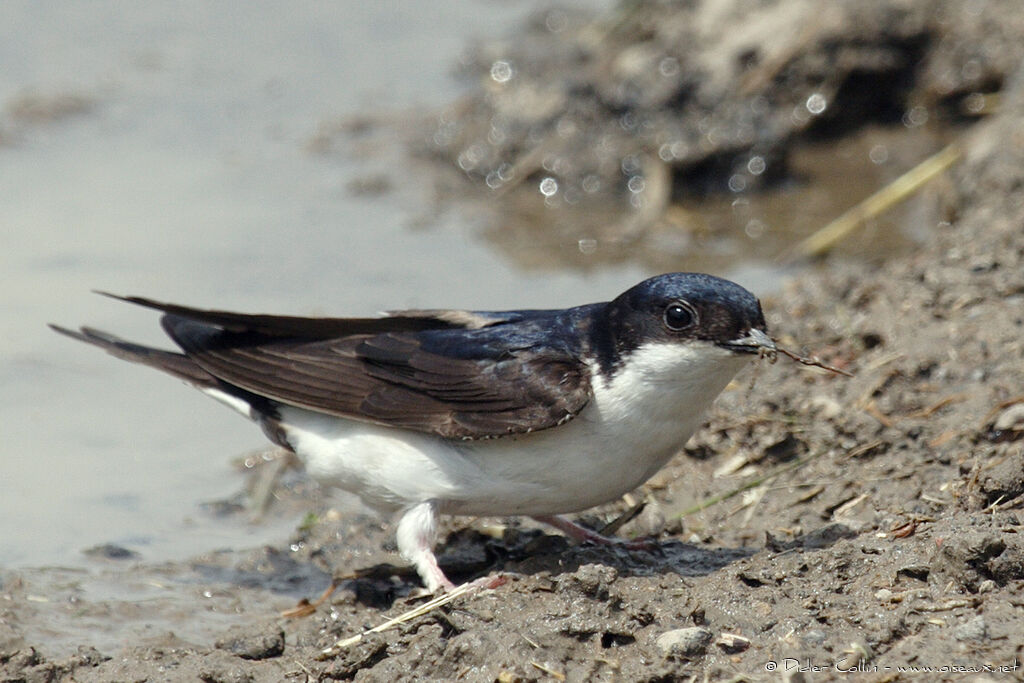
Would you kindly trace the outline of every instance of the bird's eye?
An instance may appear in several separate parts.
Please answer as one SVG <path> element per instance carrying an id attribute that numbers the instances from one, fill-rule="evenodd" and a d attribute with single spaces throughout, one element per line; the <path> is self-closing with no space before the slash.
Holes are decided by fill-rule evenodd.
<path id="1" fill-rule="evenodd" d="M 664 314 L 664 322 L 667 328 L 673 331 L 680 331 L 694 324 L 697 318 L 697 314 L 690 305 L 682 302 L 673 302 L 666 307 Z"/>

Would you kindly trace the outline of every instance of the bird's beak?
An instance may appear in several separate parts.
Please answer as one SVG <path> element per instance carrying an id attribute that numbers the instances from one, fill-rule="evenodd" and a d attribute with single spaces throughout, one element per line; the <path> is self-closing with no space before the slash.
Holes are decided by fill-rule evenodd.
<path id="1" fill-rule="evenodd" d="M 753 327 L 745 336 L 726 342 L 719 344 L 730 350 L 741 353 L 749 353 L 762 355 L 766 355 L 772 357 L 776 354 L 777 348 L 775 342 L 763 331 Z"/>

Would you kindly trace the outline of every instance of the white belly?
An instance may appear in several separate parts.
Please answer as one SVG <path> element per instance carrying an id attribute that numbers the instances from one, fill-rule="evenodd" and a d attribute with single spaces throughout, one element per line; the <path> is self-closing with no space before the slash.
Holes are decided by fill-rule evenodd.
<path id="1" fill-rule="evenodd" d="M 669 357 L 657 346 L 644 357 L 642 348 L 633 354 L 633 361 L 607 384 L 595 373 L 593 399 L 579 416 L 563 425 L 528 435 L 476 441 L 453 441 L 434 436 L 361 423 L 290 407 L 281 408 L 281 421 L 289 441 L 314 478 L 357 494 L 369 505 L 386 510 L 403 508 L 429 500 L 436 500 L 442 513 L 471 515 L 547 515 L 572 512 L 613 500 L 646 481 L 672 457 L 702 422 L 702 414 L 746 360 L 711 346 L 682 357 L 674 346 Z"/>

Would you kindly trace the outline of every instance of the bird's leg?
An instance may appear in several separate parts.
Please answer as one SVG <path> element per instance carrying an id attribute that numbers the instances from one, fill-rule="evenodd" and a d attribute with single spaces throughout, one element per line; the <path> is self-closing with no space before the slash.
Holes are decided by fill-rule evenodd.
<path id="1" fill-rule="evenodd" d="M 627 541 L 606 536 L 586 528 L 560 515 L 547 515 L 543 516 L 532 516 L 535 520 L 552 526 L 579 543 L 588 542 L 604 546 L 617 545 L 632 550 L 650 550 L 658 545 L 649 540 Z"/>
<path id="2" fill-rule="evenodd" d="M 433 594 L 441 589 L 450 590 L 454 588 L 454 584 L 445 576 L 438 563 L 433 551 L 437 529 L 437 501 L 425 501 L 405 510 L 398 524 L 396 536 L 399 552 L 404 559 L 414 566 L 422 579 L 427 590 Z"/>

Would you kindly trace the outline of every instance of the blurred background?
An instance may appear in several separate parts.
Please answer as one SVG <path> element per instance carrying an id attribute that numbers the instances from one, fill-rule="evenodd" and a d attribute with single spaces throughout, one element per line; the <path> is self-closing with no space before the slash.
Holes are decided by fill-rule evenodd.
<path id="1" fill-rule="evenodd" d="M 175 381 L 56 336 L 44 324 L 91 325 L 142 342 L 164 345 L 155 314 L 91 294 L 97 289 L 204 307 L 304 315 L 370 315 L 385 309 L 559 307 L 609 299 L 648 275 L 671 270 L 701 270 L 727 276 L 770 298 L 793 269 L 810 267 L 799 241 L 943 147 L 987 108 L 1021 47 L 981 3 L 941 3 L 921 9 L 902 3 L 767 3 L 575 2 L 329 3 L 41 3 L 11 0 L 0 7 L 0 266 L 6 291 L 0 302 L 0 521 L 0 566 L 87 563 L 83 550 L 109 542 L 154 561 L 281 539 L 302 515 L 273 516 L 253 525 L 246 514 L 220 516 L 206 503 L 231 498 L 244 484 L 232 461 L 265 444 L 258 429 Z M 920 229 L 943 220 L 911 202 L 865 223 L 829 257 L 882 260 L 924 239 Z"/>

